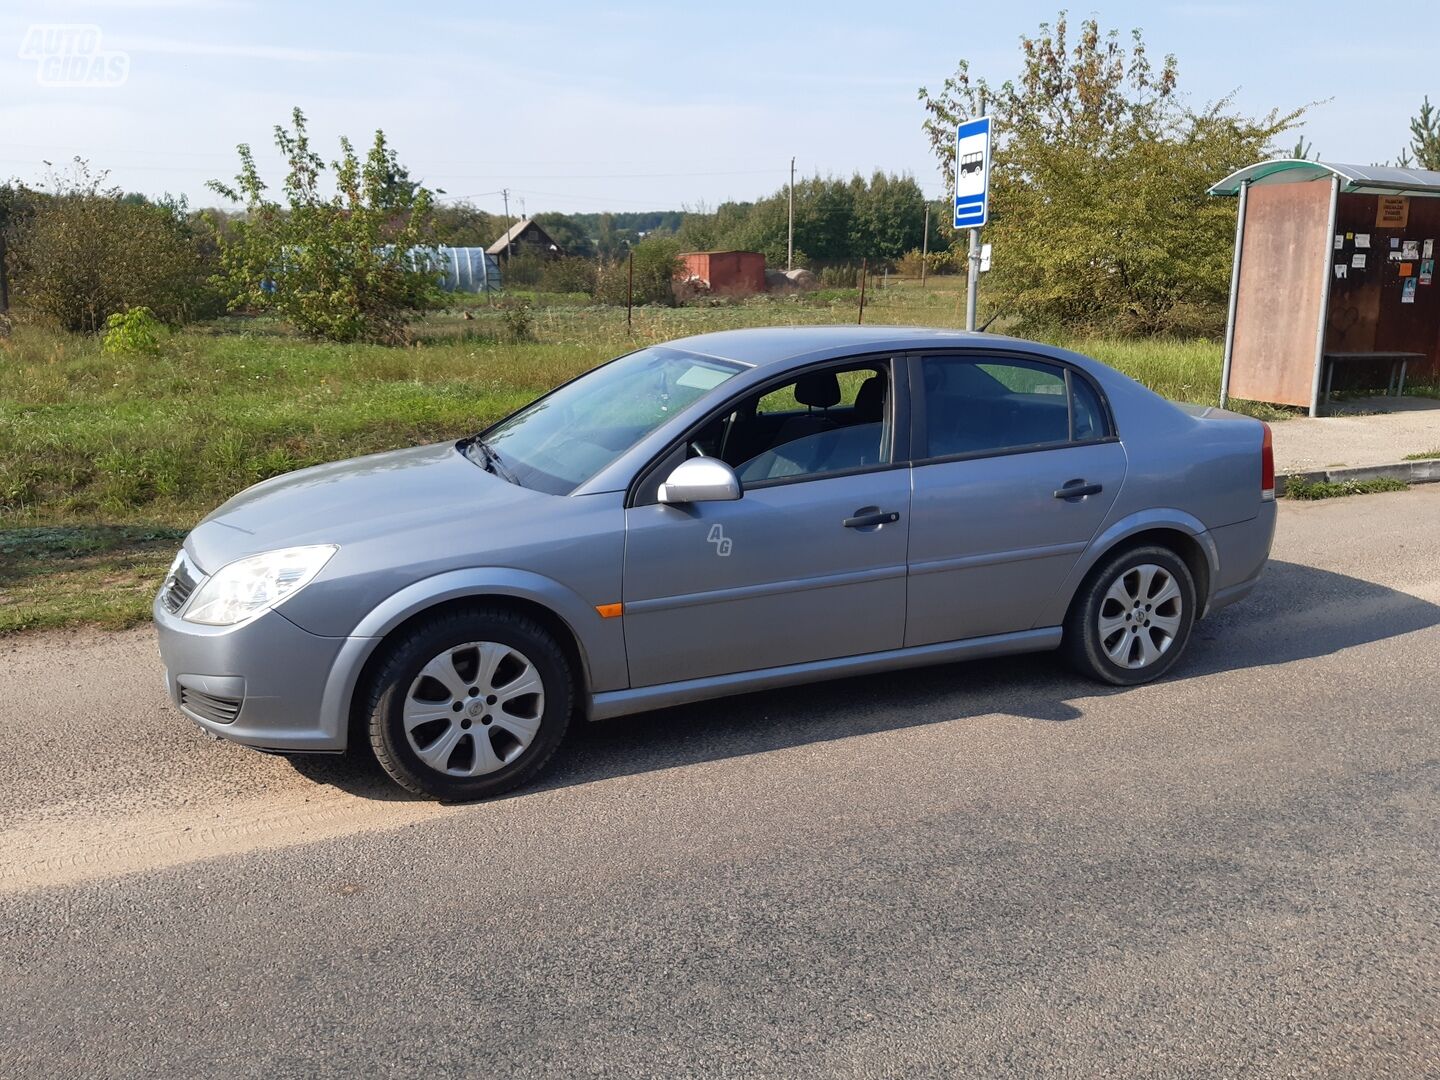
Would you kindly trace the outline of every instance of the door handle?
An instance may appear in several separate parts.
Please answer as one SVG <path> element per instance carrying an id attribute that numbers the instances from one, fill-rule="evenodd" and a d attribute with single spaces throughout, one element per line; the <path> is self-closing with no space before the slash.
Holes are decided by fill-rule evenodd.
<path id="1" fill-rule="evenodd" d="M 843 526 L 849 528 L 859 528 L 872 527 L 897 522 L 900 516 L 898 512 L 888 512 L 875 510 L 861 513 L 843 520 Z"/>
<path id="2" fill-rule="evenodd" d="M 1082 479 L 1070 480 L 1059 489 L 1054 492 L 1054 497 L 1058 499 L 1071 500 L 1101 493 L 1103 489 L 1102 485 L 1097 483 L 1093 484 L 1087 483 Z"/>

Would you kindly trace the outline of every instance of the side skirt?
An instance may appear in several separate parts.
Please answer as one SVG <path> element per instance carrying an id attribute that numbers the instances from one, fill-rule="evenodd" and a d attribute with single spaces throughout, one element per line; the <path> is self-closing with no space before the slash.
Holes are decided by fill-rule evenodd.
<path id="1" fill-rule="evenodd" d="M 1062 630 L 1057 626 L 950 642 L 944 642 L 893 650 L 607 692 L 594 695 L 589 712 L 590 720 L 601 720 L 713 698 L 818 681 L 958 661 L 1055 649 L 1061 642 Z"/>

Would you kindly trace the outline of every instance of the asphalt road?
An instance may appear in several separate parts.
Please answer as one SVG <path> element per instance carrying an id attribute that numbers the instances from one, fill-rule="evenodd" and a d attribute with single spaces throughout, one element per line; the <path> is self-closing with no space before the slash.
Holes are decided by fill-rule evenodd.
<path id="1" fill-rule="evenodd" d="M 9 1076 L 992 1076 L 1440 1076 L 1440 486 L 1283 509 L 1272 570 L 1253 599 L 1201 625 L 1186 663 L 1165 683 L 1118 693 L 1070 677 L 1048 656 L 963 665 L 760 695 L 585 728 L 541 787 L 490 804 L 444 808 L 403 798 L 368 770 L 332 760 L 305 768 L 207 740 L 164 705 L 149 632 L 8 639 L 0 648 L 0 1071 Z"/>

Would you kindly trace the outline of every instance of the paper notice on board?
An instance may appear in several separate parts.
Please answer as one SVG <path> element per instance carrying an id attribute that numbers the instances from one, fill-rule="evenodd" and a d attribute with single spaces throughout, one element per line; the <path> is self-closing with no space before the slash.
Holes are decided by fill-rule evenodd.
<path id="1" fill-rule="evenodd" d="M 1420 248 L 1418 240 L 1405 240 L 1402 242 L 1401 255 L 1402 259 L 1411 260 L 1420 258 Z"/>
<path id="2" fill-rule="evenodd" d="M 1334 274 L 1337 279 L 1346 279 L 1347 277 L 1348 266 L 1344 263 L 1339 263 L 1334 265 Z"/>
<path id="3" fill-rule="evenodd" d="M 1351 265 L 1357 269 L 1366 269 L 1366 255 L 1362 253 L 1355 253 L 1352 257 Z"/>
<path id="4" fill-rule="evenodd" d="M 1413 276 L 1414 270 L 1414 264 L 1410 262 L 1401 262 L 1398 271 L 1399 276 L 1403 278 L 1408 278 Z"/>
<path id="5" fill-rule="evenodd" d="M 1417 280 L 1413 277 L 1403 281 L 1401 302 L 1407 304 L 1413 304 L 1415 301 Z"/>
<path id="6" fill-rule="evenodd" d="M 1420 266 L 1419 281 L 1421 285 L 1429 285 L 1433 282 L 1434 268 L 1434 259 L 1426 259 L 1421 262 Z"/>
<path id="7" fill-rule="evenodd" d="M 1433 258 L 1434 254 L 1434 239 L 1426 239 L 1423 244 L 1422 257 L 1428 259 Z"/>
<path id="8" fill-rule="evenodd" d="M 1361 248 L 1368 249 L 1370 246 L 1370 234 L 1357 233 L 1355 237 L 1355 244 L 1356 248 Z"/>
<path id="9" fill-rule="evenodd" d="M 1344 243 L 1344 234 L 1336 233 L 1334 239 L 1334 250 L 1342 250 Z"/>

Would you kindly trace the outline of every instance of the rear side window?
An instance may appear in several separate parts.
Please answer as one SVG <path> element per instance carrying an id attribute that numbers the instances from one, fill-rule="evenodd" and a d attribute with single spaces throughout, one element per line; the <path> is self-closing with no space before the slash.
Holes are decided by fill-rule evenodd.
<path id="1" fill-rule="evenodd" d="M 942 356 L 922 360 L 925 401 L 925 457 L 931 458 L 1000 452 L 1100 438 L 1107 434 L 1102 407 L 1096 393 L 1084 378 L 1069 374 L 1063 367 L 1038 361 Z"/>

